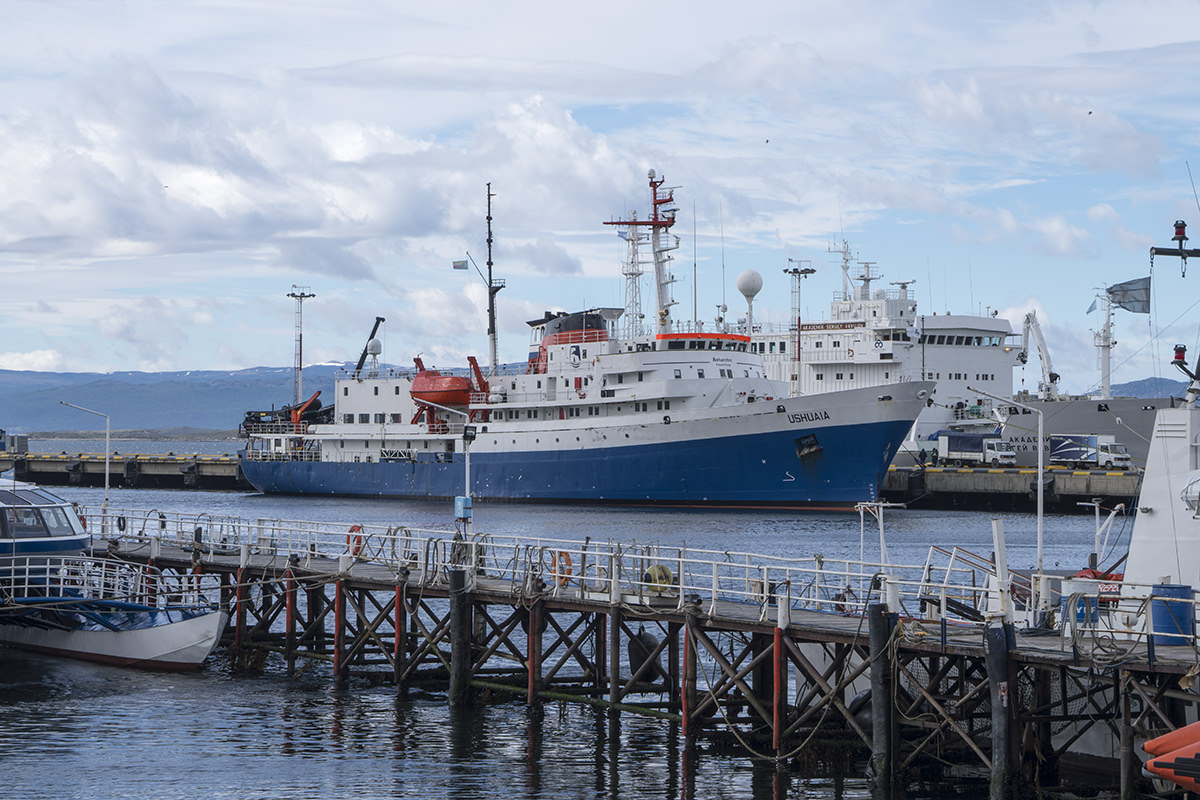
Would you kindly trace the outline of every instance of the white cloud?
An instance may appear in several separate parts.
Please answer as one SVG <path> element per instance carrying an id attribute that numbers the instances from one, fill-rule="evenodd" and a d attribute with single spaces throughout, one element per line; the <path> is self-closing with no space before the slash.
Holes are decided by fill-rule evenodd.
<path id="1" fill-rule="evenodd" d="M 25 352 L 10 352 L 0 353 L 0 369 L 26 371 L 55 371 L 63 368 L 64 360 L 62 354 L 54 350 L 37 350 Z"/>

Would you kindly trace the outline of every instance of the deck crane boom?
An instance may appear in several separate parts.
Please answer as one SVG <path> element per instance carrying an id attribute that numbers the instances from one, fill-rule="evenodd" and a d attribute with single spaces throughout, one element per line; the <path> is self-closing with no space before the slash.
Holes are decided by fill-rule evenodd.
<path id="1" fill-rule="evenodd" d="M 1052 362 L 1041 331 L 1036 312 L 1030 311 L 1025 315 L 1023 330 L 1022 351 L 1017 357 L 1023 365 L 1027 362 L 1031 336 L 1037 351 L 1042 371 L 1042 380 L 1039 385 L 1038 390 L 1039 397 L 1044 400 L 1054 400 L 1058 398 L 1058 383 L 1060 375 L 1053 370 Z"/>

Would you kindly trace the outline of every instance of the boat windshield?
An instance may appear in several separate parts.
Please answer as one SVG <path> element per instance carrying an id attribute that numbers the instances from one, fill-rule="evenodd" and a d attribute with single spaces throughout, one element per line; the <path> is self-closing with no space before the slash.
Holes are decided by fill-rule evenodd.
<path id="1" fill-rule="evenodd" d="M 0 512 L 0 536 L 7 538 L 38 538 L 76 535 L 68 514 L 64 509 L 56 507 L 45 507 L 38 509 L 28 508 L 7 508 Z"/>

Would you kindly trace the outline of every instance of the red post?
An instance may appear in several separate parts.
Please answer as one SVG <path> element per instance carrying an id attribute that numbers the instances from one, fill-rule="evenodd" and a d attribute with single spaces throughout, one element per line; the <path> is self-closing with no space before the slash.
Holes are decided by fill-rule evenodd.
<path id="1" fill-rule="evenodd" d="M 296 606 L 296 593 L 297 589 L 293 571 L 289 568 L 285 574 L 285 610 L 286 617 L 285 638 L 285 648 L 289 675 L 294 675 L 295 650 Z"/>
<path id="2" fill-rule="evenodd" d="M 774 668 L 772 705 L 773 709 L 773 746 L 777 755 L 781 754 L 783 750 L 783 744 L 782 737 L 786 713 L 785 701 L 787 692 L 787 663 L 784 657 L 783 632 L 779 627 L 775 627 L 774 631 L 772 659 Z"/>
<path id="3" fill-rule="evenodd" d="M 345 614 L 344 581 L 338 579 L 335 583 L 334 610 L 334 625 L 333 668 L 335 675 L 335 683 L 339 686 L 343 685 L 345 681 L 342 665 L 345 623 Z"/>

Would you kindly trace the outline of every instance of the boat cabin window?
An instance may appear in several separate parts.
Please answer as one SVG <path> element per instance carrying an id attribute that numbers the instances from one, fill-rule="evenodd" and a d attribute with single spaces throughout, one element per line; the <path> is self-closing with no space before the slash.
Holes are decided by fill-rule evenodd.
<path id="1" fill-rule="evenodd" d="M 350 413 L 343 414 L 343 423 L 348 424 L 352 424 L 354 421 L 354 414 Z"/>
<path id="2" fill-rule="evenodd" d="M 704 370 L 702 369 L 698 369 L 697 372 L 697 377 L 703 379 L 705 376 Z"/>
<path id="3" fill-rule="evenodd" d="M 37 509 L 27 508 L 16 509 L 11 508 L 4 511 L 4 522 L 7 529 L 4 533 L 7 538 L 36 538 L 45 537 L 49 534 Z"/>
<path id="4" fill-rule="evenodd" d="M 681 350 L 685 349 L 685 342 L 678 340 L 672 340 L 667 342 L 669 350 Z"/>
<path id="5" fill-rule="evenodd" d="M 674 378 L 677 379 L 681 378 L 681 370 L 679 369 L 674 369 Z"/>
<path id="6" fill-rule="evenodd" d="M 369 423 L 370 419 L 370 415 L 366 413 L 360 413 L 358 419 L 359 423 Z"/>

